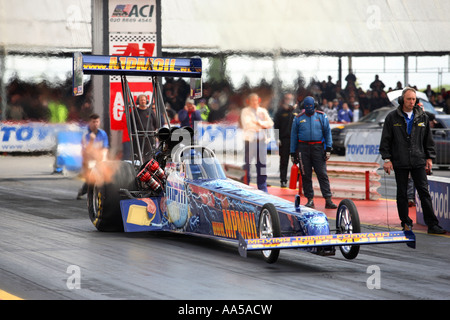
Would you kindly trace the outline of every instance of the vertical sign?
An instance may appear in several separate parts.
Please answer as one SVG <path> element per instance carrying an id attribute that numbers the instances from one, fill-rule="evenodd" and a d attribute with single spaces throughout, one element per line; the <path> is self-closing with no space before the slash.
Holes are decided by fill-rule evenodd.
<path id="1" fill-rule="evenodd" d="M 157 20 L 157 0 L 133 0 L 129 2 L 121 0 L 109 0 L 109 6 L 108 10 L 109 20 L 109 54 L 121 56 L 156 56 L 158 51 Z M 124 101 L 121 88 L 121 81 L 119 76 L 110 76 L 110 107 L 109 105 L 111 130 L 122 130 L 126 128 L 126 120 L 124 114 Z M 146 94 L 149 101 L 151 101 L 153 90 L 151 82 L 148 77 L 128 77 L 129 87 L 135 99 L 140 94 Z"/>

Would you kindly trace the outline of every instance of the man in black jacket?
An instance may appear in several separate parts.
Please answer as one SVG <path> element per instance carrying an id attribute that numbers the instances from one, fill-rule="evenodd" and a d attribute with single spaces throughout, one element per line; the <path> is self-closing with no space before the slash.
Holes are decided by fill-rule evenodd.
<path id="1" fill-rule="evenodd" d="M 285 93 L 283 100 L 276 112 L 274 118 L 274 128 L 279 130 L 279 151 L 280 161 L 279 165 L 280 175 L 280 184 L 282 188 L 286 187 L 287 181 L 287 177 L 288 167 L 290 155 L 290 140 L 292 121 L 294 114 L 294 96 L 290 93 Z"/>
<path id="2" fill-rule="evenodd" d="M 437 234 L 442 234 L 446 232 L 438 225 L 438 221 L 434 213 L 431 198 L 428 189 L 427 173 L 431 172 L 432 165 L 432 161 L 435 157 L 435 145 L 433 141 L 428 118 L 421 106 L 416 105 L 416 92 L 413 88 L 407 87 L 403 90 L 402 95 L 399 99 L 399 107 L 395 110 L 389 113 L 385 121 L 382 133 L 379 150 L 381 155 L 384 160 L 383 168 L 386 173 L 390 174 L 391 170 L 395 170 L 395 175 L 397 186 L 397 207 L 399 216 L 403 229 L 407 230 L 412 228 L 412 221 L 408 215 L 408 200 L 407 191 L 408 177 L 410 172 L 420 198 L 424 216 L 424 220 L 428 227 L 428 233 Z"/>

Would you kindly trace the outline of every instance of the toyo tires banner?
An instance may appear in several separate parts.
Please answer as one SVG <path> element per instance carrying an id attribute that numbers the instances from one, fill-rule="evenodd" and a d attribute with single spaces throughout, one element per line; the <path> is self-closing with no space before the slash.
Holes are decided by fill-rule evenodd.
<path id="1" fill-rule="evenodd" d="M 381 155 L 379 153 L 379 145 L 381 137 L 381 129 L 372 130 L 374 129 L 368 129 L 366 130 L 349 130 L 346 135 L 345 139 L 346 157 L 346 161 L 357 162 L 373 162 L 382 163 Z"/>
<path id="2" fill-rule="evenodd" d="M 82 128 L 77 124 L 50 124 L 42 122 L 0 122 L 0 152 L 23 152 L 46 151 L 53 151 L 56 147 L 58 133 L 62 131 L 82 131 Z"/>

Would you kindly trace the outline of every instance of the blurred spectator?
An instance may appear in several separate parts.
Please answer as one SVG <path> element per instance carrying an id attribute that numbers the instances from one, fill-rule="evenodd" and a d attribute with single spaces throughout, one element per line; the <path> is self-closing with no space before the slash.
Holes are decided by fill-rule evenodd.
<path id="1" fill-rule="evenodd" d="M 196 121 L 200 121 L 202 120 L 200 112 L 196 109 L 195 103 L 193 99 L 188 98 L 186 101 L 185 106 L 183 109 L 178 112 L 178 117 L 180 122 L 180 126 L 183 127 L 187 126 L 193 128 L 194 128 L 194 124 Z"/>
<path id="2" fill-rule="evenodd" d="M 286 187 L 287 181 L 287 174 L 290 155 L 290 144 L 291 128 L 293 116 L 293 110 L 294 98 L 291 93 L 286 93 L 282 101 L 275 114 L 274 119 L 274 128 L 278 130 L 279 138 L 279 151 L 280 161 L 279 165 L 280 175 L 280 187 Z"/>
<path id="3" fill-rule="evenodd" d="M 78 110 L 74 104 L 71 104 L 69 108 L 69 110 L 67 120 L 69 122 L 78 122 L 80 119 L 79 115 L 79 111 Z"/>
<path id="4" fill-rule="evenodd" d="M 380 92 L 384 90 L 385 85 L 384 84 L 380 79 L 379 81 L 379 76 L 377 75 L 375 75 L 375 79 L 370 85 L 370 87 L 372 91 L 376 91 Z"/>
<path id="5" fill-rule="evenodd" d="M 370 102 L 370 111 L 373 111 L 382 107 L 386 105 L 384 101 L 380 96 L 380 93 L 376 91 L 372 91 L 371 93 Z"/>
<path id="6" fill-rule="evenodd" d="M 429 100 L 430 100 L 432 96 L 435 96 L 435 92 L 431 89 L 431 85 L 429 84 L 428 83 L 426 90 L 425 88 L 424 92 L 427 96 Z"/>
<path id="7" fill-rule="evenodd" d="M 339 81 L 337 81 L 335 88 L 335 99 L 339 99 L 337 100 L 341 102 L 344 101 L 345 101 L 345 93 L 342 89 L 341 86 L 341 82 Z"/>
<path id="8" fill-rule="evenodd" d="M 336 96 L 335 89 L 335 85 L 332 81 L 332 77 L 330 76 L 328 76 L 328 81 L 326 84 L 325 91 L 323 97 L 329 101 L 332 101 Z"/>
<path id="9" fill-rule="evenodd" d="M 364 114 L 368 113 L 369 109 L 369 99 L 366 93 L 366 92 L 363 91 L 362 88 L 358 88 L 357 97 L 359 104 L 360 104 L 360 108 L 363 114 Z"/>
<path id="10" fill-rule="evenodd" d="M 402 83 L 399 81 L 398 81 L 395 88 L 394 87 L 394 91 L 397 90 L 402 90 L 403 88 Z"/>
<path id="11" fill-rule="evenodd" d="M 355 88 L 356 79 L 357 79 L 355 75 L 351 72 L 345 77 L 346 82 L 347 80 L 347 85 L 346 87 L 350 86 L 354 86 Z"/>
<path id="12" fill-rule="evenodd" d="M 10 101 L 10 105 L 8 107 L 7 119 L 15 121 L 19 121 L 24 120 L 26 119 L 26 115 L 24 110 L 20 103 L 20 96 L 19 94 L 15 94 L 11 97 Z"/>
<path id="13" fill-rule="evenodd" d="M 337 99 L 333 99 L 333 101 L 328 101 L 328 104 L 324 111 L 328 118 L 329 122 L 335 122 L 338 120 L 337 109 L 339 102 Z"/>
<path id="14" fill-rule="evenodd" d="M 363 111 L 360 107 L 360 105 L 358 101 L 355 101 L 353 105 L 353 122 L 357 122 L 358 121 L 364 116 Z"/>
<path id="15" fill-rule="evenodd" d="M 68 113 L 67 107 L 66 106 L 62 101 L 62 96 L 61 92 L 57 90 L 53 90 L 51 98 L 49 102 L 48 101 L 49 118 L 49 122 L 52 123 L 63 123 L 67 121 Z"/>
<path id="16" fill-rule="evenodd" d="M 203 121 L 208 121 L 210 110 L 207 104 L 206 103 L 206 99 L 202 98 L 197 105 L 196 108 L 200 113 L 201 117 Z"/>
<path id="17" fill-rule="evenodd" d="M 341 109 L 338 112 L 338 122 L 345 123 L 353 122 L 352 121 L 353 117 L 353 113 L 352 112 L 349 108 L 347 103 L 345 102 L 344 102 Z"/>
<path id="18" fill-rule="evenodd" d="M 240 118 L 244 135 L 245 149 L 244 161 L 245 161 L 244 169 L 246 173 L 246 183 L 250 184 L 250 164 L 256 163 L 257 185 L 258 189 L 267 192 L 267 174 L 266 170 L 267 158 L 267 129 L 272 128 L 274 124 L 268 113 L 267 109 L 260 106 L 261 100 L 257 93 L 253 93 L 248 96 L 247 103 L 247 107 L 242 109 Z"/>
<path id="19" fill-rule="evenodd" d="M 380 97 L 382 101 L 382 106 L 386 106 L 390 104 L 390 102 L 386 92 L 385 91 L 381 91 L 380 93 Z"/>
<path id="20" fill-rule="evenodd" d="M 445 113 L 450 114 L 450 94 L 445 100 L 444 111 Z"/>
<path id="21" fill-rule="evenodd" d="M 328 101 L 325 97 L 324 99 L 323 97 L 322 102 L 317 108 L 318 111 L 320 111 L 324 112 L 327 107 L 328 103 Z"/>

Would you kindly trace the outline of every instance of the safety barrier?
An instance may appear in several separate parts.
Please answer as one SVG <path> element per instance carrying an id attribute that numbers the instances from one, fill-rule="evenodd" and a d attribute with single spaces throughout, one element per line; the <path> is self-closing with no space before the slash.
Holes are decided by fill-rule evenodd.
<path id="1" fill-rule="evenodd" d="M 333 197 L 340 198 L 346 198 L 364 200 L 378 200 L 381 196 L 377 191 L 381 184 L 379 180 L 382 179 L 376 170 L 381 166 L 376 162 L 359 162 L 337 161 L 327 161 L 327 171 L 330 182 L 331 190 Z M 320 194 L 320 187 L 316 176 L 313 173 L 313 187 L 315 191 L 315 194 Z"/>
<path id="2" fill-rule="evenodd" d="M 77 128 L 79 130 L 67 130 L 58 132 L 56 136 L 57 138 L 57 143 L 55 155 L 56 159 L 55 167 L 55 171 L 63 170 L 72 171 L 80 171 L 82 166 L 82 162 L 81 143 L 83 132 Z"/>
<path id="3" fill-rule="evenodd" d="M 336 198 L 345 198 L 363 200 L 378 200 L 381 196 L 377 191 L 381 185 L 380 181 L 381 178 L 377 171 L 380 165 L 375 162 L 359 162 L 337 161 L 327 161 L 327 171 L 330 182 L 332 196 Z M 223 164 L 224 170 L 227 177 L 238 181 L 245 182 L 246 178 L 245 172 L 241 166 L 230 164 Z M 313 188 L 316 195 L 320 195 L 320 186 L 314 172 L 313 174 Z M 303 195 L 301 176 L 299 174 L 297 184 L 296 184 L 300 194 Z"/>

